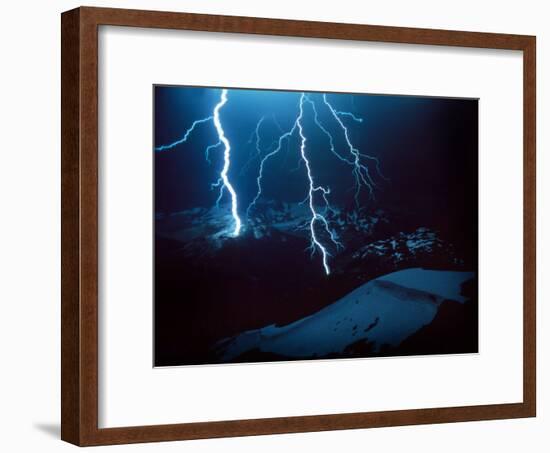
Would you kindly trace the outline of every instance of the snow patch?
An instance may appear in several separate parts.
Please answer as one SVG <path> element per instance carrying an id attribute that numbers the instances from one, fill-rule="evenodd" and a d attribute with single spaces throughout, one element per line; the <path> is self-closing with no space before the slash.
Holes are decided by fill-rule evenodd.
<path id="1" fill-rule="evenodd" d="M 272 325 L 259 329 L 248 331 L 234 337 L 222 340 L 216 345 L 216 351 L 224 361 L 234 359 L 248 351 L 256 349 L 289 357 L 299 358 L 326 357 L 332 354 L 341 354 L 348 347 L 362 340 L 369 343 L 375 352 L 385 345 L 398 346 L 403 340 L 434 319 L 439 306 L 443 300 L 449 299 L 462 303 L 466 300 L 461 294 L 461 285 L 475 276 L 472 272 L 437 271 L 415 268 L 395 272 L 365 283 L 339 300 L 312 315 L 285 326 L 279 327 Z"/>

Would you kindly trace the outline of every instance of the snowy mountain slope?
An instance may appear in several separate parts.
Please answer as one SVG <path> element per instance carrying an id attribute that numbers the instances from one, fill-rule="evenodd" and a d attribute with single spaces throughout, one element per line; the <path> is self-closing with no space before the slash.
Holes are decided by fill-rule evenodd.
<path id="1" fill-rule="evenodd" d="M 156 223 L 157 233 L 163 237 L 186 242 L 200 237 L 206 238 L 221 247 L 221 239 L 233 238 L 232 229 L 233 221 L 230 204 L 224 204 L 210 208 L 195 208 L 170 214 L 157 214 Z M 308 238 L 309 224 L 311 217 L 309 206 L 305 203 L 282 203 L 275 205 L 271 203 L 258 202 L 251 215 L 247 218 L 243 230 L 243 235 L 250 235 L 257 239 L 272 235 L 273 231 Z M 346 235 L 350 232 L 370 235 L 377 224 L 387 222 L 382 211 L 371 213 L 353 211 L 349 212 L 343 212 L 337 209 L 333 209 L 324 213 L 332 228 Z"/>
<path id="2" fill-rule="evenodd" d="M 406 338 L 433 320 L 441 303 L 445 300 L 452 300 L 462 303 L 466 300 L 461 294 L 461 285 L 472 278 L 474 274 L 470 272 L 438 271 L 415 268 L 395 272 L 378 278 L 364 284 L 334 303 L 312 315 L 285 326 L 279 327 L 272 325 L 259 329 L 247 331 L 233 337 L 222 340 L 215 347 L 217 355 L 225 361 L 229 361 L 253 350 L 295 358 L 325 357 L 342 352 L 351 346 L 362 341 L 370 344 L 375 352 L 385 345 L 397 346 Z"/>
<path id="3" fill-rule="evenodd" d="M 353 257 L 357 259 L 366 259 L 377 256 L 399 263 L 411 257 L 415 257 L 420 254 L 430 254 L 435 252 L 439 252 L 454 258 L 454 251 L 451 245 L 443 241 L 436 232 L 424 227 L 420 227 L 412 232 L 401 232 L 389 238 L 381 239 L 373 242 L 369 242 L 354 252 Z"/>
<path id="4" fill-rule="evenodd" d="M 457 258 L 453 246 L 440 237 L 438 232 L 425 227 L 417 227 L 414 231 L 389 233 L 389 220 L 386 213 L 379 209 L 371 212 L 365 208 L 360 209 L 346 212 L 335 209 L 324 213 L 337 239 L 342 243 L 343 247 L 331 250 L 334 273 L 345 274 L 357 273 L 365 280 L 391 271 L 414 266 L 433 265 L 437 261 L 436 267 L 464 265 L 463 260 Z M 226 246 L 238 241 L 242 245 L 253 247 L 255 242 L 268 240 L 280 243 L 285 243 L 296 238 L 310 243 L 309 225 L 311 217 L 308 205 L 301 203 L 281 203 L 277 205 L 258 202 L 259 207 L 255 208 L 245 223 L 239 238 L 233 236 L 233 220 L 230 206 L 226 204 L 211 208 L 195 208 L 171 214 L 157 214 L 154 233 L 160 238 L 178 242 L 182 246 L 175 246 L 174 250 L 180 250 L 190 257 L 213 257 Z M 364 271 L 372 268 L 374 275 Z"/>

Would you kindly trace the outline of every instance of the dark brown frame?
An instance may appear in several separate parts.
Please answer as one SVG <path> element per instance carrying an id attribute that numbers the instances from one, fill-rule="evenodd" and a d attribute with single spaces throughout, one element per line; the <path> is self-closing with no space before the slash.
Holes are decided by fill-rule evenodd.
<path id="1" fill-rule="evenodd" d="M 131 10 L 82 7 L 62 14 L 62 165 L 62 227 L 61 394 L 61 436 L 63 440 L 82 446 L 315 431 L 529 417 L 536 416 L 536 349 L 535 176 L 535 114 L 536 38 L 530 36 L 316 22 Z M 523 51 L 524 212 L 523 389 L 523 403 L 306 416 L 98 429 L 98 29 L 98 25 L 108 25 L 350 40 L 517 50 Z"/>

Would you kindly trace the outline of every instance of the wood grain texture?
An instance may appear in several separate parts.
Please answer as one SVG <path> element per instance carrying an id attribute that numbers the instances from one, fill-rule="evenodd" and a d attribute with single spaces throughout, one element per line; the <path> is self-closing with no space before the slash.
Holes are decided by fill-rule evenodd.
<path id="1" fill-rule="evenodd" d="M 523 403 L 529 410 L 532 416 L 536 416 L 536 41 L 535 37 L 530 37 L 523 51 L 524 93 L 524 110 L 523 114 L 524 132 L 524 176 L 523 181 L 524 223 L 524 247 L 523 278 L 524 284 L 523 317 L 524 340 L 523 349 L 524 355 L 523 380 Z"/>
<path id="2" fill-rule="evenodd" d="M 536 354 L 535 251 L 536 241 L 535 218 L 536 201 L 535 186 L 535 68 L 536 50 L 535 37 L 529 36 L 300 21 L 83 7 L 62 14 L 62 327 L 62 439 L 77 445 L 98 445 L 331 430 L 528 417 L 536 415 Z M 524 69 L 524 386 L 523 403 L 309 416 L 98 429 L 98 76 L 98 25 L 109 25 L 300 37 L 519 50 L 523 51 Z"/>
<path id="3" fill-rule="evenodd" d="M 61 438 L 76 444 L 80 443 L 81 413 L 80 391 L 81 387 L 80 376 L 80 354 L 79 271 L 80 248 L 79 235 L 80 223 L 79 187 L 80 183 L 79 174 L 80 169 L 79 160 L 79 90 L 80 84 L 79 55 L 80 51 L 79 30 L 79 11 L 75 10 L 62 15 L 61 70 L 61 138 L 62 142 L 61 157 L 61 200 L 62 204 L 61 247 L 61 415 L 62 422 L 61 429 Z"/>

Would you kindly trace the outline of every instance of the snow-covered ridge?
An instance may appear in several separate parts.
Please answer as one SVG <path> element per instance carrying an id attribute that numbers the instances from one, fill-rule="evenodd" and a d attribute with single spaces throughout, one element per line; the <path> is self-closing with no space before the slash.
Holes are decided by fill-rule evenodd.
<path id="1" fill-rule="evenodd" d="M 229 205 L 223 204 L 217 207 L 205 208 L 199 207 L 170 214 L 156 214 L 156 234 L 163 238 L 188 244 L 185 248 L 190 254 L 213 252 L 223 247 L 226 242 L 234 240 L 233 227 L 233 219 Z M 300 237 L 309 241 L 311 213 L 306 203 L 280 203 L 260 201 L 243 224 L 241 238 L 259 240 L 268 237 L 283 241 L 290 237 Z M 335 236 L 345 244 L 349 236 L 369 238 L 378 224 L 387 222 L 384 212 L 379 210 L 372 213 L 362 208 L 358 210 L 344 212 L 338 209 L 327 210 L 323 212 Z"/>
<path id="2" fill-rule="evenodd" d="M 390 257 L 395 263 L 399 263 L 409 257 L 414 257 L 418 254 L 429 254 L 438 251 L 444 252 L 450 257 L 454 257 L 454 251 L 451 245 L 445 242 L 439 238 L 436 232 L 427 228 L 421 227 L 416 230 L 408 233 L 402 232 L 390 238 L 373 242 L 362 247 L 353 253 L 353 258 L 358 259 L 363 259 L 374 256 L 385 257 Z"/>
<path id="3" fill-rule="evenodd" d="M 413 268 L 392 273 L 365 283 L 337 301 L 314 314 L 282 327 L 270 325 L 263 328 L 244 332 L 236 336 L 222 340 L 216 346 L 216 352 L 225 362 L 234 359 L 249 351 L 256 350 L 294 358 L 326 357 L 335 354 L 340 354 L 352 345 L 360 341 L 368 342 L 376 353 L 384 345 L 396 346 L 419 329 L 433 320 L 441 303 L 445 300 L 451 300 L 462 303 L 466 300 L 461 293 L 461 285 L 475 277 L 473 272 L 438 271 Z"/>

